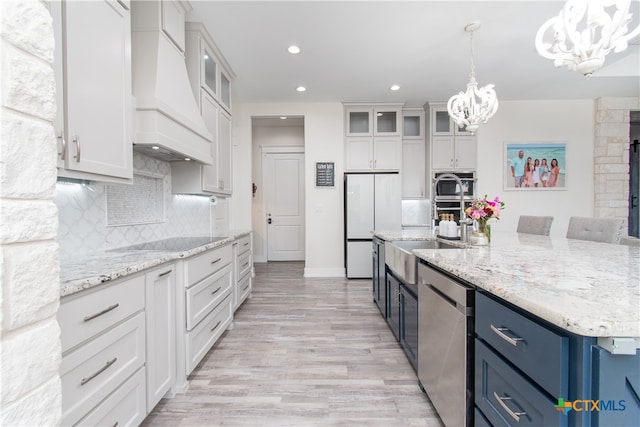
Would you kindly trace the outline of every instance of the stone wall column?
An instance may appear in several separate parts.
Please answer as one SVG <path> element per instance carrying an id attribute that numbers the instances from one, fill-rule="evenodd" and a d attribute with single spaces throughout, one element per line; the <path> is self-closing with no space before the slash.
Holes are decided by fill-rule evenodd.
<path id="1" fill-rule="evenodd" d="M 57 209 L 53 201 L 56 181 L 56 140 L 53 127 L 56 111 L 55 78 L 53 69 L 54 41 L 51 16 L 46 2 L 35 0 L 2 0 L 0 4 L 1 105 L 0 164 L 0 407 L 0 426 L 54 426 L 61 422 L 61 388 L 59 372 L 61 357 L 60 332 L 56 318 L 60 292 L 57 236 L 58 226 Z"/>
<path id="2" fill-rule="evenodd" d="M 593 215 L 597 217 L 628 218 L 629 201 L 629 126 L 631 110 L 640 110 L 640 99 L 633 97 L 628 98 L 596 98 L 595 119 L 594 174 L 594 210 Z"/>

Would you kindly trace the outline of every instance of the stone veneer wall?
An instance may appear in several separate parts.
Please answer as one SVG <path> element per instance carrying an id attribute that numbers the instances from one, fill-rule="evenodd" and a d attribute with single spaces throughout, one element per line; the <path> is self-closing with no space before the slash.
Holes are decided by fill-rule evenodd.
<path id="1" fill-rule="evenodd" d="M 60 332 L 55 316 L 59 306 L 59 269 L 57 235 L 57 210 L 53 200 L 56 181 L 56 141 L 52 124 L 56 113 L 54 72 L 52 67 L 54 44 L 51 16 L 45 3 L 37 0 L 4 0 L 0 2 L 1 66 L 0 207 L 0 305 L 0 425 L 8 426 L 41 425 L 54 426 L 61 421 L 61 386 L 59 372 L 61 357 Z"/>
<path id="2" fill-rule="evenodd" d="M 595 116 L 594 177 L 594 217 L 628 218 L 629 172 L 629 160 L 630 110 L 640 110 L 640 98 L 600 98 L 596 100 Z"/>

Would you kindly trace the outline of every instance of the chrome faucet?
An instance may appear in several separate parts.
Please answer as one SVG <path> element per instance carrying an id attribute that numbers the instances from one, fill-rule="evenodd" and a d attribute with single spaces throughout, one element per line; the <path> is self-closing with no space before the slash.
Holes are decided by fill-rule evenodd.
<path id="1" fill-rule="evenodd" d="M 472 220 L 466 217 L 464 202 L 464 194 L 462 182 L 458 176 L 450 173 L 444 173 L 433 179 L 432 190 L 432 230 L 435 230 L 435 223 L 437 216 L 437 209 L 436 194 L 438 182 L 444 179 L 451 179 L 455 180 L 460 189 L 460 208 L 461 212 L 460 217 L 460 232 L 461 242 L 466 243 L 468 242 L 468 232 L 467 227 L 472 224 Z"/>

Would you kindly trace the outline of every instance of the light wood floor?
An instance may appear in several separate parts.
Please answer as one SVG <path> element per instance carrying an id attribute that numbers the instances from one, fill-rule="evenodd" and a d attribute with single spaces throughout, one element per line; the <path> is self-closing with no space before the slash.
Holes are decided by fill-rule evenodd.
<path id="1" fill-rule="evenodd" d="M 368 426 L 442 426 L 425 394 L 420 391 L 415 373 L 373 301 L 370 280 L 322 279 L 303 279 L 303 263 L 280 262 L 255 264 L 256 274 L 252 296 L 236 311 L 233 329 L 226 332 L 190 376 L 191 384 L 188 392 L 161 401 L 144 422 L 143 426 Z"/>

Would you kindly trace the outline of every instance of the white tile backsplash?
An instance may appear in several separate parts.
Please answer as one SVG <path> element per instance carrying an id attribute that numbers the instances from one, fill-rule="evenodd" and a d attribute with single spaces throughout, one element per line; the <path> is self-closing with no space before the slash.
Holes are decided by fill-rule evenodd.
<path id="1" fill-rule="evenodd" d="M 175 195 L 171 193 L 171 164 L 133 152 L 134 174 L 151 175 L 162 178 L 165 210 L 165 218 L 163 222 L 133 225 L 107 226 L 107 186 L 112 193 L 125 186 L 98 183 L 90 184 L 70 184 L 58 183 L 55 199 L 59 212 L 59 234 L 60 256 L 62 260 L 85 255 L 94 252 L 170 237 L 211 235 L 225 228 L 224 221 L 217 220 L 216 217 L 228 217 L 228 205 L 225 201 L 213 206 L 209 197 L 185 195 Z M 137 210 L 156 209 L 156 206 L 134 203 L 130 208 Z M 146 216 L 146 212 L 135 212 L 133 216 L 142 217 Z M 121 191 L 131 193 L 130 187 Z"/>

